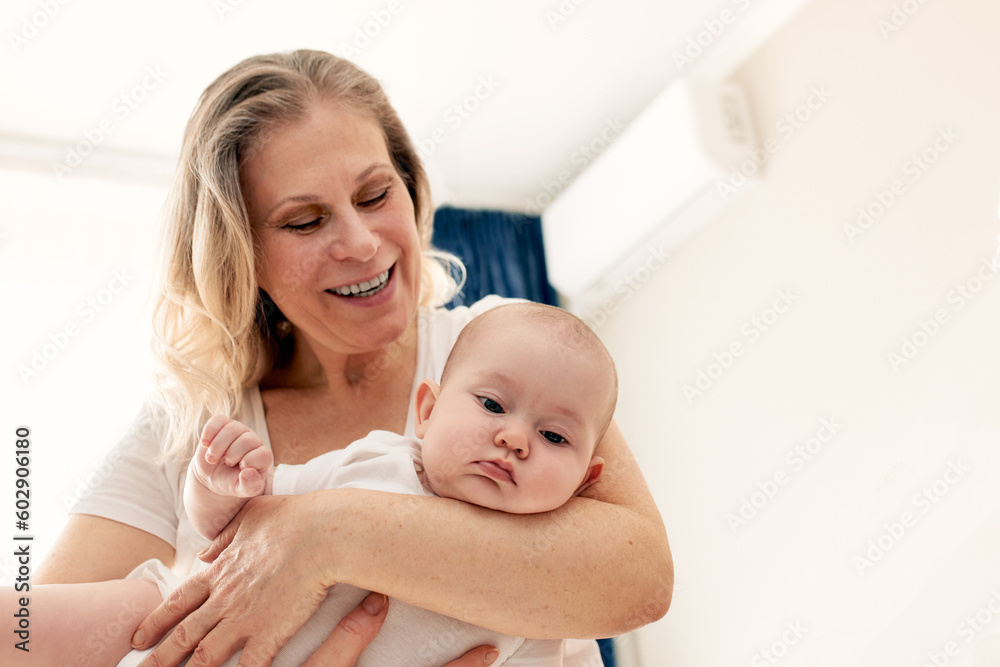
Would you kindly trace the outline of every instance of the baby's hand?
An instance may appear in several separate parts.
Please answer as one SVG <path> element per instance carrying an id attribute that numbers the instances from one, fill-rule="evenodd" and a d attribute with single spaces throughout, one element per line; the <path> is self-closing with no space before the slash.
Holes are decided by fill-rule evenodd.
<path id="1" fill-rule="evenodd" d="M 221 495 L 250 498 L 260 495 L 265 491 L 266 475 L 273 464 L 273 455 L 256 434 L 245 425 L 222 415 L 215 415 L 205 425 L 199 445 L 192 464 L 195 477 L 210 490 Z"/>

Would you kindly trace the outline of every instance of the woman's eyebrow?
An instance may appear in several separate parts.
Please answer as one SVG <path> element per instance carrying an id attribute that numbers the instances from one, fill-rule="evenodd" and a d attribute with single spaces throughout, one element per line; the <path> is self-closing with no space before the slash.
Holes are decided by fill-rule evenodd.
<path id="1" fill-rule="evenodd" d="M 393 171 L 395 174 L 395 169 L 391 164 L 384 162 L 376 162 L 371 165 L 361 172 L 356 178 L 356 182 L 360 182 L 364 180 L 374 172 L 380 169 L 387 169 Z"/>
<path id="2" fill-rule="evenodd" d="M 292 202 L 313 203 L 317 202 L 320 199 L 314 195 L 294 195 L 286 198 L 277 203 L 264 217 L 265 222 L 270 221 L 273 213 L 285 205 Z"/>

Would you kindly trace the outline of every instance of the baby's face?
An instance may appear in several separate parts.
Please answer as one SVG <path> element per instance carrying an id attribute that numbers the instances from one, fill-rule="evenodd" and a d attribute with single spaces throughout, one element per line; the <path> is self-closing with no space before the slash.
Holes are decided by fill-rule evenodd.
<path id="1" fill-rule="evenodd" d="M 485 333 L 456 367 L 452 368 L 442 389 L 432 384 L 422 387 L 417 399 L 417 436 L 422 438 L 422 456 L 426 480 L 436 494 L 511 513 L 537 513 L 558 508 L 599 474 L 603 462 L 592 457 L 607 411 L 612 378 L 593 353 L 571 348 L 553 339 L 544 340 L 530 327 L 516 324 Z"/>

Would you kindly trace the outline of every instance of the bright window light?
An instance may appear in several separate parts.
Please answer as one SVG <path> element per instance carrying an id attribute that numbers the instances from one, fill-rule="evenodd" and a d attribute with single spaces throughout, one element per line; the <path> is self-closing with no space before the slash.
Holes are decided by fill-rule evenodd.
<path id="1" fill-rule="evenodd" d="M 11 445 L 18 426 L 31 429 L 31 520 L 27 534 L 33 535 L 33 570 L 37 568 L 61 529 L 74 499 L 99 478 L 101 459 L 130 425 L 150 385 L 148 302 L 159 216 L 166 188 L 73 176 L 59 181 L 49 172 L 0 170 L 0 288 L 5 296 L 3 336 L 4 362 L 0 367 L 0 402 L 3 406 L 2 430 Z M 11 552 L 0 556 L 0 583 L 11 584 L 16 570 Z M 7 456 L 0 471 L 4 479 L 13 481 L 13 457 Z"/>

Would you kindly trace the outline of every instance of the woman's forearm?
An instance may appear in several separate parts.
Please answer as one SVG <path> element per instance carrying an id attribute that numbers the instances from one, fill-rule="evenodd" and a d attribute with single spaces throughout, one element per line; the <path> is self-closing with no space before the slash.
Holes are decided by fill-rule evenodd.
<path id="1" fill-rule="evenodd" d="M 534 638 L 597 637 L 619 635 L 662 617 L 671 603 L 673 567 L 665 530 L 635 462 L 615 426 L 599 452 L 606 459 L 605 476 L 582 497 L 553 512 L 537 515 L 510 515 L 448 499 L 397 495 L 353 489 L 322 491 L 307 495 L 320 540 L 316 548 L 328 551 L 328 580 L 339 581 L 387 594 L 398 599 L 501 632 Z"/>
<path id="2" fill-rule="evenodd" d="M 175 554 L 173 547 L 158 537 L 134 527 L 101 517 L 81 514 L 71 514 L 61 534 L 32 578 L 32 584 L 73 583 L 92 582 L 123 578 L 138 565 L 146 560 L 156 558 L 168 566 L 173 565 Z"/>
<path id="3" fill-rule="evenodd" d="M 668 607 L 672 586 L 669 558 L 651 544 L 664 545 L 645 518 L 597 501 L 580 499 L 553 514 L 530 516 L 507 515 L 446 499 L 401 497 L 388 503 L 376 492 L 352 491 L 352 497 L 337 499 L 388 530 L 372 529 L 364 520 L 341 526 L 342 548 L 356 548 L 355 558 L 340 554 L 333 579 L 387 594 L 398 599 L 504 633 L 535 638 L 616 636 L 662 617 Z M 408 511 L 420 514 L 420 522 L 397 518 Z M 614 537 L 600 537 L 614 531 Z"/>

